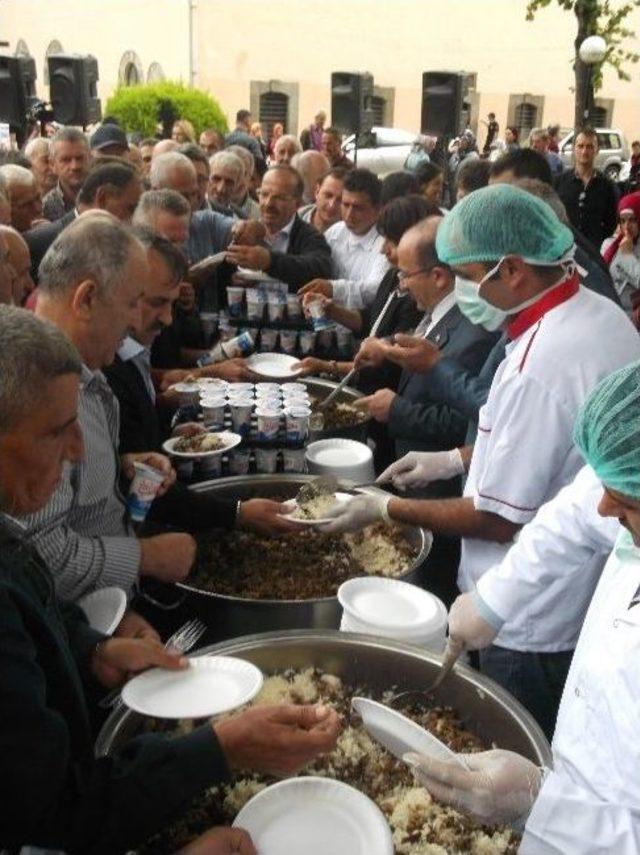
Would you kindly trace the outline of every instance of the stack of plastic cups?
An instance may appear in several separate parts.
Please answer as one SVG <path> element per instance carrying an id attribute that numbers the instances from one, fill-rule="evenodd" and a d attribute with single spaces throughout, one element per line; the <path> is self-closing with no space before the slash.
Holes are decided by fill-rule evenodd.
<path id="1" fill-rule="evenodd" d="M 229 407 L 231 415 L 232 427 L 233 431 L 244 437 L 249 435 L 251 428 L 251 418 L 255 403 L 253 384 L 247 383 L 234 383 L 229 387 L 228 394 Z"/>
<path id="2" fill-rule="evenodd" d="M 399 580 L 373 576 L 350 580 L 339 587 L 338 599 L 344 609 L 340 627 L 341 631 L 362 633 L 393 639 L 438 653 L 444 652 L 446 640 L 447 610 L 443 603 L 434 595 L 416 586 Z"/>

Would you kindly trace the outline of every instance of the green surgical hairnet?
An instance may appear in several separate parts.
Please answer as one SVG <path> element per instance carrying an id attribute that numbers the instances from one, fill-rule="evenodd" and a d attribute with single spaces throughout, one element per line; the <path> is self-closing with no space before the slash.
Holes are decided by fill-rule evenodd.
<path id="1" fill-rule="evenodd" d="M 506 255 L 516 255 L 541 264 L 553 264 L 572 247 L 574 240 L 571 230 L 561 222 L 548 204 L 522 189 L 506 184 L 495 184 L 475 191 L 464 197 L 442 221 L 437 231 L 436 248 L 438 258 L 450 265 L 496 261 Z"/>
<path id="2" fill-rule="evenodd" d="M 574 430 L 574 440 L 584 458 L 604 485 L 632 499 L 640 500 L 640 361 L 634 363 L 610 375 L 600 382 L 589 396 L 578 414 Z"/>

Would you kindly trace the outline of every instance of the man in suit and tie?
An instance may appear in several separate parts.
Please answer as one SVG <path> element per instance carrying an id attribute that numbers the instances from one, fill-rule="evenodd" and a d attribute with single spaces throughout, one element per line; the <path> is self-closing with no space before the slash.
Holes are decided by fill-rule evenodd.
<path id="1" fill-rule="evenodd" d="M 439 260 L 435 248 L 436 232 L 443 217 L 431 215 L 406 232 L 398 245 L 399 288 L 410 292 L 419 308 L 425 313 L 414 334 L 431 342 L 443 353 L 465 367 L 470 374 L 478 375 L 498 336 L 471 323 L 460 311 L 454 300 L 454 276 L 450 268 Z M 397 391 L 382 388 L 360 402 L 368 408 L 372 418 L 386 425 L 390 438 L 395 441 L 395 452 L 398 459 L 411 451 L 447 451 L 464 442 L 467 426 L 467 416 L 451 406 L 432 382 L 429 371 L 422 373 L 403 368 Z M 455 572 L 459 557 L 459 539 L 437 535 L 429 558 L 421 570 L 423 585 L 449 603 L 456 597 Z M 449 497 L 461 495 L 460 477 L 434 482 L 412 495 L 423 498 Z"/>
<path id="2" fill-rule="evenodd" d="M 431 215 L 405 233 L 398 246 L 399 287 L 410 292 L 419 308 L 425 313 L 414 334 L 433 343 L 442 354 L 454 359 L 472 374 L 478 374 L 498 336 L 468 322 L 454 301 L 454 277 L 449 267 L 439 261 L 435 248 L 436 232 L 443 217 Z M 394 439 L 396 456 L 400 457 L 411 451 L 439 451 L 454 448 L 464 440 L 467 426 L 467 415 L 452 407 L 431 384 L 430 372 L 415 372 L 404 366 L 397 390 L 381 389 L 362 401 L 374 419 L 387 425 L 390 437 Z M 460 486 L 446 481 L 429 484 L 430 495 L 449 495 Z"/>

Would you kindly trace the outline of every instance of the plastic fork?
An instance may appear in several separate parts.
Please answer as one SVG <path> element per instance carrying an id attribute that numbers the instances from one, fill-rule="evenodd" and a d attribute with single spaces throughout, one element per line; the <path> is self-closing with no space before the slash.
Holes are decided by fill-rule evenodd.
<path id="1" fill-rule="evenodd" d="M 164 645 L 165 649 L 172 648 L 181 653 L 185 653 L 191 650 L 206 631 L 206 626 L 200 619 L 193 619 L 187 622 L 169 637 Z M 99 702 L 98 706 L 103 709 L 115 709 L 124 704 L 122 703 L 121 687 L 113 690 L 108 694 Z"/>

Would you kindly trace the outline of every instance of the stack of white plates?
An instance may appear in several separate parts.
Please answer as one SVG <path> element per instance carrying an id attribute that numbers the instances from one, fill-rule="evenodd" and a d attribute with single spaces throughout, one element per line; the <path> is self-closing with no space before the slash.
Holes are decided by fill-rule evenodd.
<path id="1" fill-rule="evenodd" d="M 391 638 L 422 647 L 441 654 L 445 647 L 447 619 L 447 611 L 442 601 L 430 593 L 414 585 L 398 580 L 371 576 L 352 579 L 342 584 L 338 590 L 338 598 L 344 610 L 340 630 L 368 634 Z"/>
<path id="2" fill-rule="evenodd" d="M 330 475 L 359 484 L 372 482 L 375 478 L 372 451 L 366 444 L 352 440 L 340 438 L 330 438 L 309 444 L 306 451 L 307 468 L 310 473 L 321 475 Z"/>

